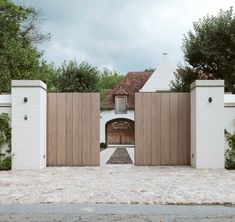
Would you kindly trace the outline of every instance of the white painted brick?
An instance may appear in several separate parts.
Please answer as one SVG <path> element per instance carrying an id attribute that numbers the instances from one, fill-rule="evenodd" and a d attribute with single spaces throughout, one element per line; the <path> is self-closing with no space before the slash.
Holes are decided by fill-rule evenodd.
<path id="1" fill-rule="evenodd" d="M 191 155 L 191 165 L 196 168 L 224 168 L 224 92 L 223 81 L 219 80 L 205 80 L 194 83 L 194 87 L 191 91 Z M 210 104 L 208 100 L 212 96 L 212 101 Z"/>
<path id="2" fill-rule="evenodd" d="M 23 81 L 13 81 L 12 84 L 12 148 L 13 158 L 12 169 L 40 169 L 46 166 L 46 91 L 43 87 L 44 85 L 39 81 L 30 81 L 30 85 L 27 80 Z M 25 97 L 29 98 L 27 104 L 23 101 Z M 24 115 L 28 115 L 28 120 L 24 120 Z"/>

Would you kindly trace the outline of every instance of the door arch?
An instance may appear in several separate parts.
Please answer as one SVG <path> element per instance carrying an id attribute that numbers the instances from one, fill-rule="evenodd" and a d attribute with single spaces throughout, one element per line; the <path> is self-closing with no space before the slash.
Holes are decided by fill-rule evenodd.
<path id="1" fill-rule="evenodd" d="M 121 118 L 117 118 L 119 119 L 114 119 L 107 122 L 106 125 L 106 143 L 110 145 L 115 144 L 123 144 L 134 145 L 135 129 L 134 121 L 129 119 Z"/>

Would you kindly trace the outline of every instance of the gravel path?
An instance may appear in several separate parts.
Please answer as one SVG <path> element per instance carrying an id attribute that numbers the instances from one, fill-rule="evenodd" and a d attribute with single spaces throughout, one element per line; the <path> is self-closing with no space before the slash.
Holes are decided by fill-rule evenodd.
<path id="1" fill-rule="evenodd" d="M 27 170 L 19 171 L 10 171 L 0 172 L 0 204 L 17 203 L 100 203 L 155 204 L 235 204 L 235 171 L 219 170 L 196 170 L 190 167 L 136 167 L 132 165 L 108 165 L 99 167 L 54 167 L 48 168 L 38 171 Z"/>

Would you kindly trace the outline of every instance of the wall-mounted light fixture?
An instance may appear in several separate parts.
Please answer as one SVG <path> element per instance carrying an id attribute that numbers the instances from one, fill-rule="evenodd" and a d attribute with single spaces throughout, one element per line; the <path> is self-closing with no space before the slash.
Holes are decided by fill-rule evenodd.
<path id="1" fill-rule="evenodd" d="M 28 102 L 28 98 L 26 97 L 24 97 L 24 103 L 27 103 Z"/>
<path id="2" fill-rule="evenodd" d="M 212 101 L 212 97 L 209 97 L 208 102 L 211 103 Z"/>
<path id="3" fill-rule="evenodd" d="M 26 114 L 24 117 L 24 120 L 28 120 L 28 116 Z"/>

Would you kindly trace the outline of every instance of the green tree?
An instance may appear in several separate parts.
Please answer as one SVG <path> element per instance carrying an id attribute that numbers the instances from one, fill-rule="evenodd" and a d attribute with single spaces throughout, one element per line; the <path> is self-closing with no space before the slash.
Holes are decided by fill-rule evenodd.
<path id="1" fill-rule="evenodd" d="M 148 72 L 152 73 L 157 69 L 155 68 L 148 68 L 144 70 L 144 72 Z"/>
<path id="2" fill-rule="evenodd" d="M 187 65 L 183 66 L 182 64 L 179 64 L 177 70 L 176 68 L 175 76 L 175 80 L 173 81 L 171 81 L 170 85 L 171 91 L 176 92 L 189 92 L 191 83 L 198 79 L 204 80 L 209 79 L 214 79 L 213 75 L 211 74 L 206 74 L 197 68 L 193 68 Z"/>
<path id="3" fill-rule="evenodd" d="M 228 146 L 228 147 L 225 152 L 225 167 L 228 169 L 235 169 L 235 133 L 229 133 L 226 129 L 225 132 L 225 136 Z"/>
<path id="4" fill-rule="evenodd" d="M 105 68 L 101 73 L 99 79 L 98 87 L 98 91 L 100 92 L 101 105 L 101 109 L 103 107 L 103 103 L 106 96 L 106 94 L 108 90 L 113 88 L 117 85 L 118 85 L 120 81 L 125 77 L 116 71 L 114 70 L 112 70 Z"/>
<path id="5" fill-rule="evenodd" d="M 233 8 L 228 9 L 230 10 L 225 11 L 221 10 L 217 16 L 210 16 L 208 15 L 204 17 L 197 22 L 193 23 L 193 31 L 190 30 L 184 37 L 183 42 L 183 49 L 185 61 L 188 63 L 184 71 L 179 67 L 179 72 L 176 73 L 176 81 L 173 82 L 173 89 L 179 87 L 181 91 L 182 89 L 180 85 L 186 78 L 180 75 L 190 75 L 194 72 L 202 72 L 196 78 L 217 79 L 225 79 L 225 90 L 235 93 L 235 16 L 233 12 Z M 183 85 L 188 84 L 186 81 Z M 192 78 L 188 77 L 187 80 Z"/>
<path id="6" fill-rule="evenodd" d="M 73 60 L 68 62 L 64 62 L 61 67 L 57 70 L 58 75 L 57 80 L 57 89 L 61 92 L 94 92 L 98 91 L 98 85 L 100 72 L 97 68 L 92 66 L 86 62 L 83 62 L 79 64 L 75 61 L 77 60 Z"/>
<path id="7" fill-rule="evenodd" d="M 31 7 L 19 6 L 15 4 L 12 0 L 1 0 L 0 3 L 0 92 L 6 91 L 10 91 L 11 79 L 34 79 L 43 78 L 45 82 L 51 81 L 49 77 L 47 78 L 40 72 L 43 68 L 44 72 L 46 64 L 43 62 L 41 60 L 42 53 L 37 50 L 35 44 L 40 43 L 45 40 L 49 38 L 49 35 L 44 35 L 39 32 L 38 28 L 39 14 L 35 9 Z"/>
<path id="8" fill-rule="evenodd" d="M 54 65 L 55 64 L 48 64 L 44 61 L 42 61 L 40 65 L 37 69 L 37 70 L 34 74 L 33 78 L 35 79 L 39 79 L 46 83 L 47 85 L 47 90 L 50 92 L 57 91 L 57 85 L 56 87 L 57 77 L 57 70 Z"/>
<path id="9" fill-rule="evenodd" d="M 99 91 L 105 91 L 105 90 L 114 88 L 123 78 L 123 75 L 114 70 L 111 70 L 106 68 L 101 72 L 100 76 L 98 86 Z"/>

